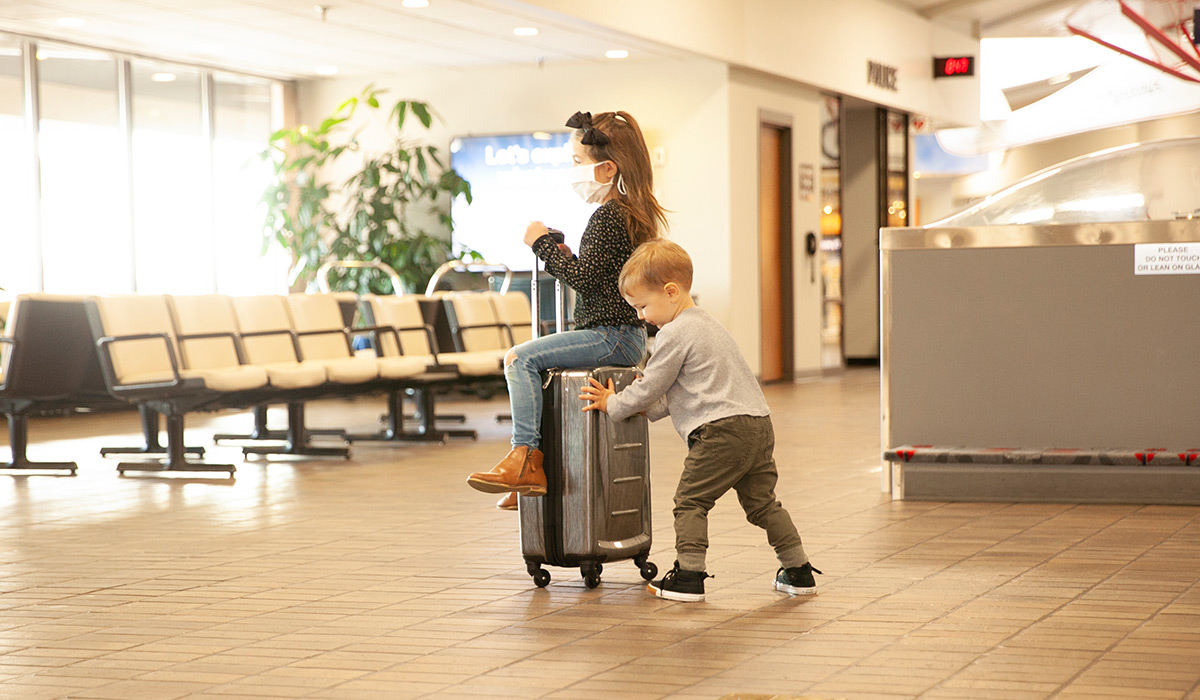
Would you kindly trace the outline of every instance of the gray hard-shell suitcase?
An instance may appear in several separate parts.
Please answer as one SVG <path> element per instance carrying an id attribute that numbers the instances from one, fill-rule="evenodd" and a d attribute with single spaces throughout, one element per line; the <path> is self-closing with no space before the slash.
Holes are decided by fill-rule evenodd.
<path id="1" fill-rule="evenodd" d="M 549 369 L 543 387 L 542 447 L 548 492 L 542 497 L 520 497 L 519 502 L 520 536 L 527 570 L 538 587 L 546 586 L 552 577 L 542 566 L 578 567 L 587 587 L 597 587 L 605 563 L 631 558 L 645 580 L 653 580 L 658 568 L 647 560 L 651 546 L 651 513 L 649 467 L 648 421 L 642 414 L 616 422 L 600 411 L 583 412 L 580 391 L 592 377 L 605 384 L 612 379 L 618 391 L 637 378 L 637 369 L 626 367 L 605 367 L 589 369 Z M 563 319 L 561 285 L 556 279 L 557 320 L 560 331 Z M 535 263 L 532 295 L 535 319 L 539 318 Z"/>

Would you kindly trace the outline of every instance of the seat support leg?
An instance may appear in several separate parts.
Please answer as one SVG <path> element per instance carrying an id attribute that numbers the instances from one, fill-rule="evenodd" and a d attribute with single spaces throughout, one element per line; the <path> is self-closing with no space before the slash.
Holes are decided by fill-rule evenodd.
<path id="1" fill-rule="evenodd" d="M 9 440 L 11 455 L 10 461 L 0 465 L 0 469 L 19 470 L 68 470 L 72 476 L 76 473 L 77 467 L 76 462 L 32 462 L 27 457 L 28 424 L 26 415 L 8 414 Z"/>
<path id="2" fill-rule="evenodd" d="M 251 432 L 247 434 L 238 434 L 226 433 L 214 434 L 213 439 L 215 443 L 223 440 L 238 441 L 288 441 L 288 430 L 268 429 L 267 422 L 267 405 L 254 406 L 252 411 L 254 423 Z M 339 429 L 315 429 L 306 431 L 308 435 L 327 435 L 345 439 L 346 431 Z"/>
<path id="3" fill-rule="evenodd" d="M 167 433 L 166 460 L 139 462 L 120 462 L 117 467 L 118 472 L 123 474 L 127 471 L 168 472 L 228 472 L 231 476 L 237 469 L 231 464 L 190 463 L 187 458 L 187 451 L 184 445 L 184 416 L 180 414 L 167 414 L 165 417 Z"/>
<path id="4" fill-rule="evenodd" d="M 308 438 L 313 432 L 305 428 L 305 407 L 303 402 L 288 403 L 288 427 L 283 445 L 248 446 L 243 448 L 243 455 L 282 455 L 305 456 L 335 456 L 349 459 L 349 449 L 345 447 L 317 447 L 312 445 Z M 338 431 L 344 436 L 346 432 Z"/>
<path id="5" fill-rule="evenodd" d="M 387 393 L 387 412 L 384 417 L 386 422 L 385 429 L 379 433 L 367 434 L 354 434 L 347 436 L 350 441 L 436 442 L 444 444 L 447 438 L 462 438 L 477 439 L 477 432 L 473 430 L 438 430 L 434 424 L 437 417 L 434 410 L 434 393 L 430 388 L 414 387 L 407 390 L 417 405 L 412 418 L 417 421 L 417 430 L 409 431 L 404 429 L 403 396 L 402 391 L 391 391 Z"/>
<path id="6" fill-rule="evenodd" d="M 138 406 L 145 443 L 142 447 L 102 447 L 100 452 L 103 457 L 113 454 L 163 454 L 167 450 L 159 443 L 159 413 L 154 409 L 145 405 Z M 184 447 L 185 452 L 203 456 L 206 449 L 202 446 Z"/>

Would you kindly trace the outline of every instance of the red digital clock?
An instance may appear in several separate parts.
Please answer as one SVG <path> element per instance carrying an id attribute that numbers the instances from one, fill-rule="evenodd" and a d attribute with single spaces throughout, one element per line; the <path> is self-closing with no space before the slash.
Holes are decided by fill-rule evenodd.
<path id="1" fill-rule="evenodd" d="M 934 78 L 954 77 L 965 76 L 973 76 L 975 73 L 975 56 L 963 56 L 961 57 L 936 57 L 933 59 L 934 63 Z"/>

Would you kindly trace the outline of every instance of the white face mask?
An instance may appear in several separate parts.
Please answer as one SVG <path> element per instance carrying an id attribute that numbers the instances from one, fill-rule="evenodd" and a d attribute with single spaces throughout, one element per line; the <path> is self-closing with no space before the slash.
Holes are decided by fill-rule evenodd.
<path id="1" fill-rule="evenodd" d="M 602 183 L 595 180 L 595 167 L 608 161 L 604 161 L 600 163 L 590 163 L 582 164 L 572 167 L 569 174 L 569 180 L 575 192 L 588 203 L 597 203 L 602 201 L 611 189 L 613 185 L 613 181 Z"/>

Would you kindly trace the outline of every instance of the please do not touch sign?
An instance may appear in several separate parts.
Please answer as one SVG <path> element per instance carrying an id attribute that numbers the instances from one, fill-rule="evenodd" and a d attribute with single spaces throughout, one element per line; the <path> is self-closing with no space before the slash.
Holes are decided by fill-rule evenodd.
<path id="1" fill-rule="evenodd" d="M 1166 243 L 1164 244 L 1135 244 L 1134 249 L 1134 275 L 1200 274 L 1200 243 Z"/>

